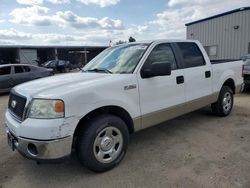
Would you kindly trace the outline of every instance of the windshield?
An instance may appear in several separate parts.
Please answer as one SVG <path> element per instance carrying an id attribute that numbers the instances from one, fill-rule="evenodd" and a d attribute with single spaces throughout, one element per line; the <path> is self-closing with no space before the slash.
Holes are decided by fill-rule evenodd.
<path id="1" fill-rule="evenodd" d="M 87 64 L 83 69 L 83 71 L 94 71 L 96 72 L 101 71 L 109 73 L 132 73 L 146 50 L 149 44 L 143 44 L 130 44 L 119 46 L 112 47 L 105 50 Z"/>

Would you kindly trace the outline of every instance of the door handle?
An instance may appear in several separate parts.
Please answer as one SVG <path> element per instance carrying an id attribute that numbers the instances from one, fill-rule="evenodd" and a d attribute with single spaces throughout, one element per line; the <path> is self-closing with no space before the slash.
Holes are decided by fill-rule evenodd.
<path id="1" fill-rule="evenodd" d="M 211 71 L 206 71 L 205 74 L 205 78 L 210 78 L 211 76 Z"/>
<path id="2" fill-rule="evenodd" d="M 181 84 L 184 83 L 184 76 L 177 76 L 176 79 L 177 84 Z"/>

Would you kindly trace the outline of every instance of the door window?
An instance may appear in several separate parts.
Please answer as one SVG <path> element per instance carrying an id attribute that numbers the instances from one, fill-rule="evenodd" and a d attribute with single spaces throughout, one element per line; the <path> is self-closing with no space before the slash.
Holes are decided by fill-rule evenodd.
<path id="1" fill-rule="evenodd" d="M 168 44 L 160 44 L 155 47 L 154 48 L 148 57 L 144 65 L 145 67 L 149 67 L 153 64 L 158 63 L 170 63 L 171 65 L 172 70 L 177 69 L 177 66 L 174 54 L 172 50 L 170 45 Z"/>
<path id="2" fill-rule="evenodd" d="M 22 67 L 24 68 L 24 72 L 30 72 L 31 70 L 32 69 L 28 66 L 27 66 Z"/>
<path id="3" fill-rule="evenodd" d="M 24 71 L 23 66 L 15 66 L 15 73 L 23 73 Z"/>
<path id="4" fill-rule="evenodd" d="M 0 75 L 6 75 L 10 74 L 11 70 L 11 69 L 10 65 L 9 67 L 4 67 L 0 68 Z"/>
<path id="5" fill-rule="evenodd" d="M 184 42 L 182 43 L 177 43 L 182 54 L 184 65 L 185 68 L 200 66 L 205 65 L 205 61 L 201 52 L 198 46 L 194 43 L 189 42 L 185 43 Z"/>

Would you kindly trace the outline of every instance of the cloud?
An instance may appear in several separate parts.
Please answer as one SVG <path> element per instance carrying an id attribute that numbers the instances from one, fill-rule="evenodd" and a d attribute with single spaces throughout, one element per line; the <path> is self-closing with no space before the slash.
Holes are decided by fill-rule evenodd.
<path id="1" fill-rule="evenodd" d="M 48 2 L 55 4 L 67 4 L 71 2 L 71 0 L 17 0 L 17 3 L 24 5 L 31 5 L 29 6 L 34 5 L 42 5 L 45 1 Z"/>
<path id="2" fill-rule="evenodd" d="M 47 44 L 48 43 L 53 43 L 51 44 L 55 43 L 57 44 L 63 42 L 65 43 L 69 41 L 76 41 L 77 37 L 76 36 L 60 34 L 52 33 L 46 33 L 44 34 L 33 34 L 32 37 L 34 40 L 38 40 L 43 41 L 43 43 Z"/>
<path id="3" fill-rule="evenodd" d="M 49 2 L 55 4 L 67 4 L 71 3 L 71 0 L 46 0 Z"/>
<path id="4" fill-rule="evenodd" d="M 0 23 L 4 23 L 6 21 L 4 19 L 0 19 Z"/>
<path id="5" fill-rule="evenodd" d="M 95 4 L 100 6 L 101 7 L 105 7 L 113 5 L 115 5 L 121 1 L 119 0 L 78 0 L 78 1 L 87 5 L 90 4 Z"/>
<path id="6" fill-rule="evenodd" d="M 3 45 L 13 45 L 17 44 L 16 41 L 12 40 L 10 40 L 0 39 L 0 44 Z"/>
<path id="7" fill-rule="evenodd" d="M 120 32 L 120 36 L 124 41 L 124 39 L 127 40 L 130 36 L 137 37 L 142 35 L 147 32 L 149 28 L 148 25 L 132 25 L 126 29 L 125 29 Z"/>
<path id="8" fill-rule="evenodd" d="M 31 7 L 19 8 L 17 8 L 12 11 L 8 14 L 14 18 L 10 19 L 10 22 L 26 25 L 30 25 L 45 26 L 51 25 L 52 21 L 50 16 L 44 14 L 48 13 L 49 9 L 49 8 L 41 6 L 35 5 Z"/>
<path id="9" fill-rule="evenodd" d="M 109 34 L 111 33 L 106 30 L 97 30 L 90 33 L 86 31 L 78 33 L 70 34 L 47 33 L 27 33 L 20 31 L 16 30 L 12 28 L 13 29 L 8 29 L 0 30 L 0 44 L 20 44 L 47 45 L 54 45 L 52 44 L 61 45 L 108 45 L 111 35 Z"/>
<path id="10" fill-rule="evenodd" d="M 123 27 L 122 24 L 121 20 L 111 19 L 107 17 L 101 18 L 103 19 L 99 19 L 92 17 L 81 17 L 75 14 L 71 11 L 67 11 L 63 12 L 59 11 L 61 12 L 57 12 L 55 16 L 53 16 L 55 23 L 62 27 L 66 27 L 68 26 L 79 29 L 86 28 L 93 28 L 112 29 L 120 29 Z"/>
<path id="11" fill-rule="evenodd" d="M 156 27 L 160 30 L 154 34 L 152 32 L 152 37 L 159 38 L 186 38 L 186 29 L 185 24 L 194 21 L 211 16 L 218 14 L 238 8 L 250 5 L 249 0 L 240 0 L 236 1 L 226 0 L 222 1 L 212 0 L 169 0 L 168 3 L 168 8 L 164 11 L 157 14 L 155 20 L 149 22 L 151 28 Z"/>
<path id="12" fill-rule="evenodd" d="M 17 3 L 25 5 L 39 5 L 43 4 L 43 0 L 17 0 Z"/>
<path id="13" fill-rule="evenodd" d="M 26 33 L 18 31 L 12 28 L 10 29 L 4 29 L 0 30 L 0 39 L 9 40 L 22 40 L 31 39 L 32 37 L 33 36 L 29 33 Z"/>
<path id="14" fill-rule="evenodd" d="M 10 22 L 16 23 L 24 25 L 33 26 L 31 25 L 38 26 L 43 26 L 56 25 L 63 28 L 68 27 L 70 27 L 78 29 L 93 28 L 112 29 L 119 29 L 123 28 L 122 21 L 117 19 L 113 19 L 106 17 L 99 19 L 92 17 L 82 17 L 77 15 L 71 11 L 61 11 L 57 12 L 53 15 L 49 15 L 48 12 L 49 12 L 49 8 L 41 6 L 35 5 L 31 7 L 21 8 L 14 9 L 10 14 L 11 17 L 12 15 L 12 19 L 10 19 Z"/>
<path id="15" fill-rule="evenodd" d="M 5 44 L 9 43 L 18 44 L 23 44 L 46 45 L 54 45 L 52 44 L 61 45 L 108 45 L 110 40 L 115 41 L 123 40 L 127 40 L 131 35 L 137 39 L 137 36 L 141 34 L 146 31 L 146 26 L 138 26 L 134 25 L 130 28 L 121 30 L 117 30 L 99 29 L 88 31 L 90 30 L 79 30 L 75 32 L 70 34 L 48 33 L 32 33 L 19 31 L 14 29 L 10 29 L 0 30 L 0 44 Z"/>
<path id="16" fill-rule="evenodd" d="M 67 4 L 71 2 L 71 0 L 16 0 L 17 2 L 18 3 L 24 5 L 41 5 L 45 2 L 49 2 L 55 4 Z M 101 7 L 105 7 L 115 5 L 121 1 L 119 0 L 76 0 L 86 5 L 93 4 L 95 4 Z"/>

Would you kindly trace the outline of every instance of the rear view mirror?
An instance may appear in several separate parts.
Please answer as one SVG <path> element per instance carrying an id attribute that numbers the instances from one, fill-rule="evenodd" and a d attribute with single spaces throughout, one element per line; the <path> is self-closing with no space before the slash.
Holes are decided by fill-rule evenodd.
<path id="1" fill-rule="evenodd" d="M 141 77 L 143 78 L 147 78 L 159 76 L 164 76 L 171 75 L 171 64 L 169 63 L 161 63 L 163 62 L 159 63 L 156 62 L 151 65 L 151 66 L 146 68 L 146 67 L 141 70 Z"/>

